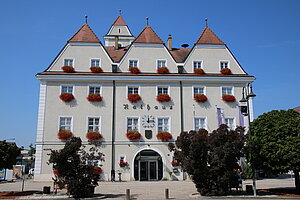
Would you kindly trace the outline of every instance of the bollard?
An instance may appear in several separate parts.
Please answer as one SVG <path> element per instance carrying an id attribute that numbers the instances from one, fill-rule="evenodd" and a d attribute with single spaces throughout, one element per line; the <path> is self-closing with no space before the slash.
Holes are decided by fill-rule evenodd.
<path id="1" fill-rule="evenodd" d="M 165 199 L 169 199 L 169 189 L 167 189 L 169 188 L 165 189 Z"/>
<path id="2" fill-rule="evenodd" d="M 130 200 L 130 189 L 126 189 L 126 200 Z"/>

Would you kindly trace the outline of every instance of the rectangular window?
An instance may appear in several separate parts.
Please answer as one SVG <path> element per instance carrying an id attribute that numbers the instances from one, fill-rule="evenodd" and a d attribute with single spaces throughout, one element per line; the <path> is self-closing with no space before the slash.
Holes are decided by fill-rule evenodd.
<path id="1" fill-rule="evenodd" d="M 166 118 L 158 118 L 158 123 L 157 128 L 158 126 L 158 131 L 167 131 L 168 133 L 169 129 L 169 118 L 165 117 Z"/>
<path id="2" fill-rule="evenodd" d="M 100 64 L 100 59 L 92 59 L 91 62 L 91 66 L 98 66 L 99 68 Z"/>
<path id="3" fill-rule="evenodd" d="M 137 130 L 138 132 L 139 128 L 139 118 L 135 118 L 129 117 L 131 118 L 127 118 L 127 130 Z"/>
<path id="4" fill-rule="evenodd" d="M 230 87 L 222 87 L 222 95 L 233 95 L 233 91 L 231 90 L 234 88 Z"/>
<path id="5" fill-rule="evenodd" d="M 235 128 L 234 118 L 225 118 L 224 121 L 226 125 L 227 125 L 230 130 L 234 130 Z"/>
<path id="6" fill-rule="evenodd" d="M 228 68 L 228 62 L 226 61 L 221 61 L 220 63 L 220 67 L 221 69 Z"/>
<path id="7" fill-rule="evenodd" d="M 194 87 L 194 95 L 197 94 L 204 94 L 204 87 Z"/>
<path id="8" fill-rule="evenodd" d="M 160 67 L 165 67 L 166 65 L 166 60 L 157 60 L 157 65 L 158 69 Z"/>
<path id="9" fill-rule="evenodd" d="M 67 66 L 73 66 L 73 59 L 64 59 L 64 65 Z"/>
<path id="10" fill-rule="evenodd" d="M 168 87 L 161 87 L 161 86 L 157 88 L 157 94 L 168 94 Z"/>
<path id="11" fill-rule="evenodd" d="M 99 86 L 90 86 L 89 89 L 89 94 L 100 94 L 101 87 Z"/>
<path id="12" fill-rule="evenodd" d="M 138 60 L 129 60 L 129 67 L 138 67 Z"/>
<path id="13" fill-rule="evenodd" d="M 61 86 L 61 93 L 71 93 L 72 95 L 73 91 L 73 86 Z"/>
<path id="14" fill-rule="evenodd" d="M 72 126 L 71 128 L 72 124 L 72 117 L 60 117 L 59 128 L 61 130 L 71 130 Z"/>
<path id="15" fill-rule="evenodd" d="M 206 118 L 205 118 L 198 117 L 194 118 L 194 126 L 196 131 L 197 131 L 202 128 L 206 129 Z"/>
<path id="16" fill-rule="evenodd" d="M 194 69 L 198 69 L 202 68 L 202 61 L 194 61 L 193 64 Z"/>
<path id="17" fill-rule="evenodd" d="M 139 87 L 133 86 L 128 86 L 128 95 L 131 94 L 139 94 Z"/>
<path id="18" fill-rule="evenodd" d="M 100 118 L 98 117 L 89 117 L 88 120 L 88 131 L 99 131 L 100 129 Z"/>

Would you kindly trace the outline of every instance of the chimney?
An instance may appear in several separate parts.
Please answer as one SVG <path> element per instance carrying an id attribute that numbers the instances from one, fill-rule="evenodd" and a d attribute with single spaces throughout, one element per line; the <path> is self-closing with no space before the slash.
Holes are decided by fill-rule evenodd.
<path id="1" fill-rule="evenodd" d="M 172 48 L 172 37 L 170 34 L 167 41 L 168 43 L 168 48 L 171 52 Z"/>
<path id="2" fill-rule="evenodd" d="M 115 36 L 115 48 L 116 50 L 120 47 L 119 46 L 118 44 L 119 40 L 118 36 Z"/>

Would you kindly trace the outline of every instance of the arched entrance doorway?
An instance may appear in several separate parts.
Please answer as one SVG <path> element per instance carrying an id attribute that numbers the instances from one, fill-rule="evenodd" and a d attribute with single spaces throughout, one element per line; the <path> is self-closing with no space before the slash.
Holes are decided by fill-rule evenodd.
<path id="1" fill-rule="evenodd" d="M 152 150 L 141 150 L 136 156 L 134 162 L 134 176 L 135 180 L 146 181 L 154 181 L 161 180 L 163 175 L 163 164 L 161 156 L 156 152 Z"/>

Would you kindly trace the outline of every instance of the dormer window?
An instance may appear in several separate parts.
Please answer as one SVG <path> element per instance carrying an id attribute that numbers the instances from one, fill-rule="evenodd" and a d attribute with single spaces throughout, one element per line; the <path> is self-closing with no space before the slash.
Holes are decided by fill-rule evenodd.
<path id="1" fill-rule="evenodd" d="M 164 67 L 166 66 L 166 60 L 157 60 L 157 68 Z"/>
<path id="2" fill-rule="evenodd" d="M 138 67 L 138 60 L 129 60 L 129 67 Z"/>
<path id="3" fill-rule="evenodd" d="M 64 66 L 73 66 L 73 59 L 64 59 Z"/>
<path id="4" fill-rule="evenodd" d="M 229 68 L 229 62 L 227 61 L 220 61 L 220 68 L 221 70 L 225 68 Z"/>
<path id="5" fill-rule="evenodd" d="M 194 69 L 201 69 L 202 67 L 202 61 L 194 61 L 193 64 Z"/>
<path id="6" fill-rule="evenodd" d="M 100 65 L 100 59 L 91 59 L 91 66 L 95 66 L 99 67 Z"/>

